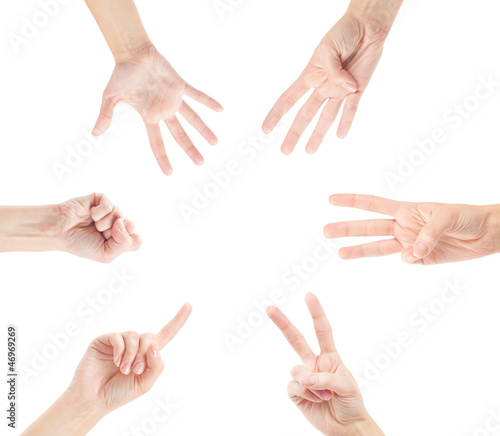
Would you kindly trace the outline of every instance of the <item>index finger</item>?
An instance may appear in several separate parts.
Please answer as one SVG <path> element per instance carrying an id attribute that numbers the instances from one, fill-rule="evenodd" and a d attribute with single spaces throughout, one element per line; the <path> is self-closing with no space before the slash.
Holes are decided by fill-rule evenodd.
<path id="1" fill-rule="evenodd" d="M 344 207 L 348 207 L 375 212 L 387 215 L 395 216 L 400 206 L 400 202 L 370 195 L 352 194 L 334 194 L 329 197 L 329 201 L 332 205 Z"/>
<path id="2" fill-rule="evenodd" d="M 272 132 L 278 123 L 283 117 L 300 99 L 309 89 L 302 78 L 303 77 L 299 77 L 279 98 L 267 116 L 262 126 L 262 129 L 265 134 Z"/>
<path id="3" fill-rule="evenodd" d="M 314 358 L 315 356 L 304 337 L 300 332 L 277 307 L 271 306 L 266 310 L 269 317 L 280 330 L 299 357 L 304 361 L 310 358 Z"/>
<path id="4" fill-rule="evenodd" d="M 327 353 L 336 351 L 332 330 L 328 319 L 319 301 L 315 295 L 309 292 L 306 296 L 306 303 L 313 320 L 315 330 L 322 353 Z"/>
<path id="5" fill-rule="evenodd" d="M 156 336 L 156 340 L 161 351 L 177 334 L 183 326 L 191 314 L 192 308 L 190 304 L 186 303 L 178 312 L 173 319 L 162 328 Z"/>

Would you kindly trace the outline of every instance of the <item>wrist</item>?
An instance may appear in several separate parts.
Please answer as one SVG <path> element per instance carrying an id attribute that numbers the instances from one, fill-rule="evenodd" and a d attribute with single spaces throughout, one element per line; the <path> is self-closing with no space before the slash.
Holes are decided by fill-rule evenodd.
<path id="1" fill-rule="evenodd" d="M 341 433 L 347 436 L 384 436 L 384 434 L 374 420 L 368 415 L 366 418 L 356 421 L 349 426 L 348 430 L 344 433 Z M 340 434 L 337 432 L 333 433 L 327 433 L 327 436 L 337 436 Z"/>
<path id="2" fill-rule="evenodd" d="M 57 412 L 61 414 L 61 419 L 63 420 L 62 427 L 65 427 L 64 423 L 67 423 L 67 428 L 68 434 L 85 434 L 97 424 L 108 413 L 99 407 L 97 402 L 88 401 L 80 393 L 75 391 L 70 387 L 63 393 L 56 403 Z"/>
<path id="3" fill-rule="evenodd" d="M 151 40 L 147 39 L 135 43 L 131 43 L 126 47 L 125 47 L 117 53 L 114 53 L 115 62 L 117 65 L 124 63 L 137 61 L 149 56 L 150 54 L 158 52 Z"/>
<path id="4" fill-rule="evenodd" d="M 388 35 L 390 31 L 402 4 L 404 0 L 352 0 L 348 8 L 347 14 L 353 16 L 364 24 L 376 34 L 385 39 Z"/>

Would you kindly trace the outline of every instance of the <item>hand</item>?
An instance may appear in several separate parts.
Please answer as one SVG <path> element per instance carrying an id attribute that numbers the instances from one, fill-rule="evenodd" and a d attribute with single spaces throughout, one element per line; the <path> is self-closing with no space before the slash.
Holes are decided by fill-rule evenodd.
<path id="1" fill-rule="evenodd" d="M 339 256 L 344 259 L 384 256 L 401 252 L 402 260 L 408 263 L 428 265 L 474 259 L 496 253 L 500 247 L 500 213 L 499 206 L 474 206 L 431 203 L 420 203 L 400 202 L 367 195 L 339 194 L 330 196 L 330 203 L 336 206 L 351 207 L 392 216 L 395 218 L 360 221 L 340 222 L 326 225 L 323 232 L 327 238 L 335 238 L 357 236 L 392 236 L 393 238 L 340 249 Z"/>
<path id="2" fill-rule="evenodd" d="M 306 147 L 306 152 L 313 153 L 317 150 L 336 118 L 342 104 L 346 100 L 337 133 L 338 138 L 345 138 L 351 126 L 361 98 L 381 57 L 384 43 L 388 32 L 372 20 L 361 20 L 358 14 L 348 12 L 325 36 L 316 49 L 310 61 L 295 83 L 280 97 L 269 113 L 263 124 L 263 132 L 270 133 L 282 118 L 299 100 L 309 89 L 314 88 L 313 93 L 299 111 L 281 147 L 282 152 L 287 155 L 291 153 L 302 135 L 321 107 L 326 102 L 316 127 Z"/>
<path id="3" fill-rule="evenodd" d="M 96 407 L 104 409 L 108 413 L 136 399 L 149 391 L 164 369 L 164 365 L 159 352 L 175 337 L 187 320 L 191 312 L 190 304 L 185 304 L 171 321 L 162 328 L 158 334 L 147 333 L 140 335 L 133 331 L 122 333 L 106 334 L 95 339 L 90 345 L 79 365 L 69 389 L 81 398 L 82 403 L 93 403 Z"/>
<path id="4" fill-rule="evenodd" d="M 302 361 L 302 365 L 296 366 L 291 371 L 293 379 L 288 386 L 288 393 L 291 399 L 313 426 L 326 435 L 334 435 L 338 436 L 358 434 L 374 436 L 383 434 L 366 411 L 361 394 L 355 380 L 342 362 L 336 349 L 330 324 L 319 301 L 314 295 L 309 293 L 306 297 L 306 303 L 312 317 L 321 352 L 318 356 L 315 355 L 300 332 L 277 307 L 268 307 L 268 315 L 280 330 Z"/>
<path id="5" fill-rule="evenodd" d="M 197 166 L 204 163 L 203 157 L 195 147 L 181 125 L 176 115 L 177 111 L 181 115 L 212 145 L 217 145 L 217 138 L 188 104 L 184 101 L 183 97 L 187 96 L 215 111 L 219 112 L 223 110 L 222 106 L 212 98 L 190 86 L 180 77 L 170 64 L 154 47 L 150 46 L 139 53 L 118 62 L 103 95 L 101 110 L 92 134 L 99 136 L 103 134 L 108 128 L 111 122 L 115 106 L 121 101 L 128 102 L 142 117 L 146 127 L 151 147 L 161 169 L 167 175 L 172 175 L 172 168 L 166 153 L 159 125 L 160 121 L 164 121 L 175 140 L 193 161 Z"/>
<path id="6" fill-rule="evenodd" d="M 61 234 L 62 246 L 65 251 L 78 256 L 105 263 L 109 263 L 120 255 L 127 251 L 140 249 L 141 239 L 135 232 L 135 227 L 133 223 L 125 218 L 121 211 L 103 194 L 94 194 L 70 200 L 61 205 L 60 209 L 63 220 Z"/>

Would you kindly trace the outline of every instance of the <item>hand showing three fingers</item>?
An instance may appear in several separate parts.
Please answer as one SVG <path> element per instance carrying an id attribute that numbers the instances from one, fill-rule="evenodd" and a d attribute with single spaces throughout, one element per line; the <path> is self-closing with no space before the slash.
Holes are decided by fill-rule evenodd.
<path id="1" fill-rule="evenodd" d="M 103 194 L 94 194 L 69 200 L 61 205 L 61 214 L 63 218 L 63 228 L 61 229 L 64 251 L 89 259 L 107 263 L 127 251 L 140 249 L 141 239 L 135 232 L 135 226 L 130 220 L 126 219 L 120 210 Z"/>
<path id="2" fill-rule="evenodd" d="M 302 360 L 302 365 L 294 367 L 291 372 L 293 379 L 288 386 L 288 394 L 292 400 L 314 427 L 326 435 L 344 436 L 356 434 L 375 436 L 383 434 L 366 410 L 356 381 L 344 365 L 336 349 L 330 324 L 318 299 L 312 294 L 306 294 L 306 302 L 312 317 L 321 352 L 318 356 L 314 354 L 304 337 L 277 307 L 268 307 L 268 314 L 271 319 L 281 331 L 287 340 Z"/>
<path id="3" fill-rule="evenodd" d="M 172 174 L 172 167 L 167 156 L 160 129 L 160 122 L 164 121 L 175 140 L 197 166 L 203 164 L 204 160 L 181 125 L 176 115 L 177 112 L 198 131 L 211 146 L 217 144 L 217 138 L 196 113 L 184 100 L 185 95 L 215 111 L 219 112 L 223 110 L 222 106 L 213 99 L 189 85 L 181 78 L 167 60 L 154 47 L 148 47 L 139 54 L 121 61 L 117 64 L 109 82 L 104 92 L 101 110 L 93 131 L 93 135 L 102 135 L 110 125 L 116 104 L 123 101 L 131 105 L 142 117 L 146 127 L 152 150 L 162 171 L 167 175 Z"/>
<path id="4" fill-rule="evenodd" d="M 355 14 L 347 13 L 325 36 L 316 49 L 309 63 L 299 77 L 279 99 L 269 113 L 263 124 L 263 132 L 270 133 L 286 113 L 313 87 L 314 91 L 298 113 L 284 141 L 281 149 L 284 154 L 290 155 L 304 132 L 321 107 L 326 102 L 316 127 L 306 147 L 307 153 L 313 153 L 317 150 L 336 118 L 342 104 L 345 100 L 344 107 L 337 133 L 339 138 L 344 138 L 350 129 L 362 95 L 365 91 L 379 61 L 387 34 L 378 26 L 369 21 L 360 20 Z"/>
<path id="5" fill-rule="evenodd" d="M 164 369 L 164 365 L 159 352 L 175 337 L 187 320 L 191 312 L 191 305 L 185 304 L 172 320 L 162 328 L 158 334 L 147 333 L 140 335 L 134 332 L 107 334 L 99 337 L 92 342 L 77 368 L 69 390 L 78 393 L 84 401 L 98 405 L 108 413 L 134 400 L 149 391 Z"/>
<path id="6" fill-rule="evenodd" d="M 327 238 L 337 238 L 355 236 L 375 237 L 384 236 L 392 236 L 392 238 L 341 249 L 338 254 L 345 259 L 351 259 L 389 255 L 401 252 L 402 260 L 408 263 L 428 265 L 469 260 L 493 254 L 500 250 L 500 206 L 475 206 L 433 203 L 422 203 L 400 202 L 368 195 L 338 194 L 330 196 L 330 201 L 333 205 L 360 209 L 395 217 L 387 219 L 374 219 L 333 223 L 325 226 L 324 233 Z"/>

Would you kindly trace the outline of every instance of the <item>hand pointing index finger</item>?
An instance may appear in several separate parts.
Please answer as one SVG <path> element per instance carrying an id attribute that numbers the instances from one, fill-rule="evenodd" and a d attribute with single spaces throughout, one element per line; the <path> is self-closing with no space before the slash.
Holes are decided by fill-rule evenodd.
<path id="1" fill-rule="evenodd" d="M 160 330 L 156 336 L 156 340 L 158 344 L 160 350 L 164 348 L 177 334 L 186 322 L 190 315 L 192 310 L 192 306 L 187 302 L 178 312 L 173 319 L 169 322 Z"/>

